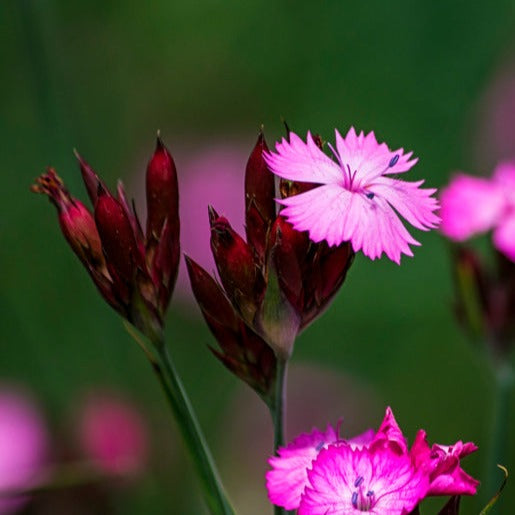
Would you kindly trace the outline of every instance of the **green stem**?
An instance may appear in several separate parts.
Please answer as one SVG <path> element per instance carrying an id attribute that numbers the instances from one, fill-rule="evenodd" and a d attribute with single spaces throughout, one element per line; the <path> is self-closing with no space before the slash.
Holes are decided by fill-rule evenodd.
<path id="1" fill-rule="evenodd" d="M 497 464 L 506 465 L 507 454 L 509 407 L 509 399 L 514 381 L 513 370 L 511 366 L 506 360 L 497 364 L 497 366 L 494 371 L 495 383 L 492 424 L 490 437 L 491 439 L 486 472 L 484 480 L 483 493 L 484 500 L 489 500 L 497 490 L 502 478 L 499 470 Z"/>
<path id="2" fill-rule="evenodd" d="M 224 491 L 221 481 L 206 441 L 185 390 L 176 371 L 171 358 L 163 341 L 155 342 L 164 370 L 155 360 L 151 363 L 171 407 L 185 443 L 193 460 L 196 471 L 201 481 L 206 502 L 210 511 L 214 515 L 233 515 L 234 511 L 231 506 Z"/>
<path id="3" fill-rule="evenodd" d="M 270 409 L 274 428 L 274 452 L 276 453 L 278 448 L 284 445 L 285 408 L 286 406 L 285 400 L 286 394 L 285 386 L 286 380 L 287 360 L 278 358 L 276 369 L 276 376 L 274 394 L 273 404 Z M 274 515 L 285 515 L 287 513 L 282 507 L 274 506 Z"/>

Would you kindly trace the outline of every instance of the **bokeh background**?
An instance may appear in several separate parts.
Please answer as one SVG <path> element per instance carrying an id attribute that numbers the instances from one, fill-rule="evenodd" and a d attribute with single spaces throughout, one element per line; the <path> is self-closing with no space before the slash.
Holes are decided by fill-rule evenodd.
<path id="1" fill-rule="evenodd" d="M 77 197 L 86 199 L 72 151 L 75 146 L 112 187 L 120 176 L 141 207 L 144 170 L 158 129 L 175 158 L 181 179 L 184 248 L 199 261 L 207 252 L 207 203 L 242 220 L 244 165 L 262 123 L 269 143 L 283 135 L 282 117 L 300 134 L 310 129 L 331 140 L 334 127 L 372 130 L 392 147 L 411 148 L 420 159 L 411 178 L 426 178 L 428 185 L 441 187 L 455 169 L 488 174 L 499 159 L 515 155 L 515 4 L 507 0 L 465 2 L 456 0 L 274 1 L 129 2 L 118 0 L 5 0 L 0 3 L 0 165 L 3 192 L 0 204 L 0 381 L 28 390 L 46 419 L 53 456 L 61 456 L 63 447 L 74 449 L 74 416 L 87 391 L 103 389 L 118 392 L 134 404 L 146 421 L 150 453 L 145 471 L 129 484 L 102 485 L 99 492 L 81 489 L 43 494 L 26 506 L 27 513 L 204 513 L 195 480 L 160 391 L 143 354 L 126 333 L 118 316 L 104 304 L 59 232 L 53 207 L 28 191 L 32 180 L 51 163 Z M 451 443 L 458 439 L 476 441 L 481 450 L 465 460 L 465 469 L 483 480 L 492 410 L 492 376 L 481 355 L 469 343 L 453 319 L 453 295 L 447 243 L 436 233 L 415 235 L 423 244 L 400 267 L 384 259 L 374 263 L 359 255 L 340 294 L 328 312 L 299 338 L 291 363 L 288 435 L 344 417 L 343 433 L 349 435 L 379 424 L 386 405 L 392 406 L 402 428 L 411 439 L 420 426 L 427 430 L 432 441 Z M 213 358 L 206 345 L 213 342 L 192 304 L 184 280 L 168 318 L 168 341 L 212 447 L 232 498 L 242 514 L 268 513 L 263 474 L 271 444 L 271 423 L 257 399 Z M 506 465 L 515 472 L 514 415 L 509 419 Z M 507 485 L 502 513 L 515 513 L 515 487 Z M 465 499 L 463 513 L 478 513 L 479 499 Z M 427 514 L 443 503 L 429 503 Z M 109 509 L 99 499 L 109 495 Z"/>

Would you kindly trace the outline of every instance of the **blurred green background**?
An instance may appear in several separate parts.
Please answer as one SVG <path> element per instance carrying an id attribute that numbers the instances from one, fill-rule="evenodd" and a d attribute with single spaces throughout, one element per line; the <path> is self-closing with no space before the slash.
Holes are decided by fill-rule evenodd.
<path id="1" fill-rule="evenodd" d="M 53 207 L 29 192 L 29 184 L 51 163 L 76 195 L 86 199 L 72 151 L 76 146 L 111 186 L 121 176 L 134 194 L 134 182 L 140 185 L 158 128 L 173 154 L 176 147 L 195 154 L 212 140 L 244 143 L 250 152 L 261 123 L 270 144 L 282 134 L 281 116 L 300 134 L 310 129 L 331 140 L 334 127 L 372 130 L 392 147 L 411 148 L 420 159 L 411 179 L 425 178 L 428 185 L 441 187 L 454 169 L 488 173 L 495 162 L 495 150 L 479 154 L 484 99 L 495 76 L 515 62 L 515 6 L 512 1 L 419 1 L 234 1 L 168 2 L 5 0 L 0 4 L 0 149 L 3 189 L 0 222 L 0 288 L 1 380 L 26 384 L 39 399 L 55 435 L 64 435 L 70 411 L 83 391 L 99 385 L 124 392 L 138 403 L 150 426 L 153 453 L 147 474 L 132 487 L 116 489 L 114 513 L 204 513 L 195 482 L 161 393 L 140 350 L 124 331 L 120 319 L 104 304 L 60 234 Z M 412 439 L 419 426 L 426 429 L 431 441 L 474 440 L 481 450 L 463 463 L 467 471 L 483 480 L 492 410 L 492 377 L 480 354 L 471 347 L 454 321 L 448 247 L 438 234 L 415 234 L 423 245 L 399 267 L 385 259 L 373 263 L 359 255 L 343 288 L 330 310 L 299 338 L 292 361 L 296 384 L 302 383 L 305 369 L 304 391 L 311 391 L 312 365 L 319 371 L 316 381 L 332 380 L 330 415 L 310 422 L 310 415 L 326 398 L 303 404 L 304 429 L 334 421 L 334 410 L 345 418 L 344 433 L 379 425 L 385 405 L 391 405 L 403 430 Z M 246 387 L 238 383 L 207 351 L 212 339 L 193 309 L 181 304 L 171 306 L 167 338 L 235 502 L 243 514 L 267 513 L 263 474 L 267 457 L 251 454 L 257 438 L 271 438 L 268 416 Z M 506 465 L 515 472 L 514 419 L 509 420 Z M 515 488 L 508 484 L 501 513 L 515 513 Z M 462 513 L 478 513 L 479 499 L 465 499 Z M 292 388 L 289 396 L 298 404 L 299 390 Z M 430 503 L 428 514 L 442 504 L 440 500 Z M 212 188 L 207 175 L 205 189 Z"/>

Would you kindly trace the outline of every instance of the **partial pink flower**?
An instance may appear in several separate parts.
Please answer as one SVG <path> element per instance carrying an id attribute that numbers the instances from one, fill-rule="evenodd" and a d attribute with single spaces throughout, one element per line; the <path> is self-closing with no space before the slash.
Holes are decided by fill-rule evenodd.
<path id="1" fill-rule="evenodd" d="M 385 447 L 400 455 L 407 453 L 407 442 L 396 420 L 390 407 L 387 407 L 384 419 L 370 444 L 371 448 Z"/>
<path id="2" fill-rule="evenodd" d="M 392 515 L 404 515 L 411 512 L 426 495 L 428 487 L 428 479 L 422 470 L 417 470 L 408 455 L 399 455 L 385 447 L 374 451 L 368 448 L 353 449 L 349 446 L 337 446 L 333 445 L 320 453 L 313 465 L 313 469 L 308 471 L 309 483 L 302 496 L 298 511 L 299 515 L 336 515 L 368 512 Z"/>
<path id="3" fill-rule="evenodd" d="M 475 495 L 480 482 L 469 475 L 461 468 L 460 459 L 476 451 L 478 447 L 472 442 L 463 443 L 461 440 L 450 446 L 434 444 L 430 447 L 427 442 L 425 431 L 420 430 L 411 449 L 410 454 L 415 465 L 419 468 L 425 468 L 430 480 L 428 495 L 438 496 L 447 495 Z"/>
<path id="4" fill-rule="evenodd" d="M 437 226 L 440 220 L 434 213 L 438 208 L 438 201 L 432 196 L 436 190 L 420 188 L 424 181 L 408 182 L 390 176 L 406 172 L 419 160 L 412 157 L 412 152 L 404 153 L 403 149 L 391 151 L 385 143 L 378 143 L 373 132 L 357 134 L 352 126 L 344 139 L 336 129 L 336 149 L 329 145 L 335 157 L 335 161 L 322 152 L 308 131 L 306 143 L 294 133 L 276 145 L 276 153 L 265 153 L 265 159 L 273 172 L 284 179 L 315 184 L 319 186 L 297 195 L 278 200 L 285 207 L 281 213 L 298 231 L 309 231 L 310 238 L 315 242 L 326 241 L 331 247 L 350 240 L 355 251 L 362 250 L 371 260 L 380 257 L 383 252 L 396 263 L 400 263 L 401 254 L 413 256 L 409 245 L 420 245 L 406 230 L 398 215 L 418 229 L 428 230 Z"/>
<path id="5" fill-rule="evenodd" d="M 108 474 L 125 475 L 135 475 L 143 469 L 147 461 L 148 454 L 147 431 L 142 417 L 136 408 L 129 402 L 108 392 L 89 396 L 83 407 L 80 418 L 79 435 L 81 445 L 86 456 L 90 459 L 101 469 Z"/>
<path id="6" fill-rule="evenodd" d="M 504 162 L 498 165 L 491 178 L 485 178 L 473 177 L 462 173 L 455 175 L 447 187 L 442 191 L 441 200 L 442 232 L 448 237 L 456 241 L 463 241 L 478 234 L 492 230 L 494 246 L 511 260 L 515 262 L 515 163 Z"/>
<path id="7" fill-rule="evenodd" d="M 453 447 L 435 444 L 431 447 L 427 444 L 425 431 L 419 430 L 411 450 L 408 450 L 406 439 L 396 421 L 392 411 L 388 406 L 383 420 L 377 432 L 370 430 L 349 440 L 339 438 L 337 429 L 329 426 L 326 433 L 315 430 L 311 433 L 301 435 L 286 447 L 278 449 L 278 455 L 269 459 L 272 469 L 267 474 L 267 485 L 270 501 L 289 510 L 299 508 L 299 514 L 352 513 L 362 511 L 393 514 L 407 514 L 427 495 L 475 495 L 479 482 L 467 474 L 460 466 L 460 459 L 478 449 L 472 442 L 465 443 L 458 441 Z"/>
<path id="8" fill-rule="evenodd" d="M 292 510 L 298 508 L 301 496 L 308 481 L 308 471 L 312 463 L 317 457 L 321 449 L 338 440 L 338 429 L 329 424 L 325 432 L 315 429 L 311 432 L 300 435 L 287 446 L 278 449 L 278 456 L 271 457 L 269 461 L 272 468 L 266 475 L 269 497 L 272 503 L 283 507 L 288 510 Z"/>
<path id="9" fill-rule="evenodd" d="M 35 486 L 41 478 L 40 476 L 46 463 L 48 447 L 48 436 L 45 424 L 38 409 L 27 396 L 15 390 L 6 389 L 0 392 L 0 492 L 16 491 L 29 489 Z M 18 496 L 14 498 L 0 496 L 0 514 L 4 515 L 16 512 L 25 503 L 27 498 Z"/>

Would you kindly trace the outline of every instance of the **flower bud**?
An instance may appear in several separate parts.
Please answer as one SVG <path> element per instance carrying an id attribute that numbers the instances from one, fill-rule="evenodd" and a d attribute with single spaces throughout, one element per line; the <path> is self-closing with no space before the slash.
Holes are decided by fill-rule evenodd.
<path id="1" fill-rule="evenodd" d="M 271 403 L 276 370 L 276 358 L 272 350 L 263 339 L 244 323 L 239 316 L 235 313 L 231 304 L 214 279 L 201 267 L 187 256 L 186 263 L 194 295 L 205 319 L 221 350 L 210 348 L 214 355 L 231 371 L 255 390 L 267 403 Z"/>
<path id="2" fill-rule="evenodd" d="M 48 195 L 49 199 L 57 208 L 59 221 L 63 234 L 74 252 L 86 267 L 90 267 L 102 273 L 106 272 L 105 267 L 105 261 L 99 235 L 92 215 L 89 211 L 81 202 L 70 195 L 61 179 L 52 168 L 48 168 L 47 173 L 43 174 L 36 180 L 37 184 L 32 186 L 32 191 Z"/>
<path id="3" fill-rule="evenodd" d="M 178 204 L 178 187 L 176 169 L 173 159 L 160 138 L 158 137 L 155 151 L 147 166 L 146 183 L 147 207 L 147 241 L 158 240 L 161 234 L 165 220 L 168 220 L 172 234 L 177 235 L 178 240 L 179 225 Z"/>
<path id="4" fill-rule="evenodd" d="M 220 217 L 211 206 L 209 211 L 211 230 L 211 247 L 213 254 L 222 283 L 228 296 L 240 312 L 244 320 L 251 324 L 265 285 L 260 271 L 254 262 L 253 254 L 248 244 L 234 231 L 225 217 Z"/>
<path id="5" fill-rule="evenodd" d="M 276 211 L 274 198 L 275 192 L 275 183 L 273 174 L 269 170 L 263 156 L 263 152 L 268 152 L 268 148 L 263 133 L 260 132 L 257 142 L 249 158 L 246 169 L 245 182 L 245 197 L 246 231 L 247 240 L 250 246 L 254 249 L 259 260 L 263 262 L 265 258 L 267 234 L 276 216 Z"/>
<path id="6" fill-rule="evenodd" d="M 137 263 L 137 246 L 130 222 L 121 204 L 106 190 L 100 187 L 95 208 L 95 219 L 102 243 L 102 245 L 110 273 L 117 278 L 128 284 L 132 282 L 135 276 Z"/>

